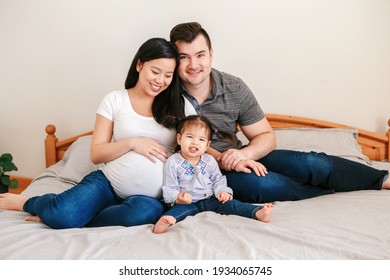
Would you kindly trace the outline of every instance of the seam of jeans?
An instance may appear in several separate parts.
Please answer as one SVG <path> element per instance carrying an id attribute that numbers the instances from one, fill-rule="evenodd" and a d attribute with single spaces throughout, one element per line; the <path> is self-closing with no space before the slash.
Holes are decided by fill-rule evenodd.
<path id="1" fill-rule="evenodd" d="M 257 211 L 258 211 L 264 208 L 264 207 L 265 206 L 261 205 L 257 207 L 252 211 L 252 219 L 256 219 L 257 221 L 256 215 Z"/>

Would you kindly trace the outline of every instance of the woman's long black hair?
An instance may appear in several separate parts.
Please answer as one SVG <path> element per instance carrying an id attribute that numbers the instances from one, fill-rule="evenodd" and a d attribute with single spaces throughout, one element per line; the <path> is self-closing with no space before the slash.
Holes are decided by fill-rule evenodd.
<path id="1" fill-rule="evenodd" d="M 157 123 L 161 124 L 169 128 L 172 128 L 169 123 L 162 123 L 169 116 L 174 116 L 180 118 L 184 117 L 184 100 L 180 92 L 180 84 L 177 69 L 179 62 L 179 56 L 175 45 L 163 38 L 152 38 L 143 43 L 135 55 L 129 70 L 125 83 L 125 88 L 128 89 L 134 87 L 138 81 L 139 77 L 139 74 L 136 68 L 138 61 L 142 63 L 152 60 L 162 58 L 174 58 L 176 62 L 176 66 L 174 72 L 171 83 L 167 88 L 156 96 L 152 105 L 152 114 Z"/>

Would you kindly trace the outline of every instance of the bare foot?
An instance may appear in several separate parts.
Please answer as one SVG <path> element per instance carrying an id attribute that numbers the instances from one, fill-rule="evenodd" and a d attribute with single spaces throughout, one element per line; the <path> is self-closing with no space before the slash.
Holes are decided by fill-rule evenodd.
<path id="1" fill-rule="evenodd" d="M 385 181 L 384 183 L 383 181 L 382 188 L 383 189 L 390 189 L 390 174 Z"/>
<path id="2" fill-rule="evenodd" d="M 27 221 L 38 222 L 42 223 L 42 221 L 40 217 L 38 216 L 28 216 L 23 220 Z"/>
<path id="3" fill-rule="evenodd" d="M 163 233 L 167 231 L 168 227 L 176 223 L 176 219 L 174 217 L 170 216 L 162 216 L 157 222 L 154 227 L 153 232 L 157 234 Z"/>
<path id="4" fill-rule="evenodd" d="M 23 207 L 24 203 L 28 200 L 28 197 L 16 194 L 8 193 L 2 193 L 4 194 L 0 194 L 0 209 L 7 210 L 12 210 L 23 211 Z"/>
<path id="5" fill-rule="evenodd" d="M 270 216 L 274 206 L 273 205 L 272 203 L 265 203 L 263 208 L 257 211 L 255 215 L 256 215 L 256 219 L 262 222 L 269 222 Z"/>

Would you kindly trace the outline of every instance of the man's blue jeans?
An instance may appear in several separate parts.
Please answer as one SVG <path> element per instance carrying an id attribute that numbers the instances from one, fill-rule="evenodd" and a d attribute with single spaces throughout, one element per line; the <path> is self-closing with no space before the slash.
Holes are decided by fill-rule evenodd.
<path id="1" fill-rule="evenodd" d="M 198 214 L 196 213 L 207 211 L 211 211 L 222 214 L 229 215 L 236 215 L 248 218 L 256 219 L 255 215 L 257 211 L 263 208 L 263 206 L 258 206 L 247 203 L 244 203 L 234 199 L 223 203 L 219 202 L 215 196 L 205 199 L 189 204 L 177 204 L 164 213 L 164 216 L 171 216 L 175 217 L 177 223 L 188 216 Z"/>
<path id="2" fill-rule="evenodd" d="M 60 194 L 48 194 L 28 199 L 24 205 L 24 210 L 30 214 L 39 216 L 45 224 L 52 228 L 58 229 L 69 228 L 108 226 L 114 225 L 131 226 L 146 224 L 154 224 L 163 213 L 165 209 L 163 203 L 154 198 L 140 195 L 135 196 L 131 196 L 125 199 L 118 198 L 112 188 L 110 183 L 101 171 L 99 170 L 88 174 L 79 184 Z"/>
<path id="3" fill-rule="evenodd" d="M 265 157 L 259 160 L 268 170 L 268 174 L 264 177 L 258 176 L 253 172 L 249 174 L 233 171 L 224 173 L 227 177 L 228 184 L 233 190 L 234 198 L 242 201 L 254 203 L 259 203 L 279 201 L 299 200 L 336 192 L 362 190 L 380 190 L 384 179 L 388 175 L 388 171 L 378 170 L 365 165 L 338 157 L 312 152 L 308 153 L 285 150 L 275 150 Z"/>

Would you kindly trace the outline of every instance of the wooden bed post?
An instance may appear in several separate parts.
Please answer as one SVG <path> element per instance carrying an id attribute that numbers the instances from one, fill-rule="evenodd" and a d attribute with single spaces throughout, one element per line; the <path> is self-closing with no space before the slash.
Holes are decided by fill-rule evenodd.
<path id="1" fill-rule="evenodd" d="M 390 163 L 390 119 L 388 119 L 388 127 L 389 127 L 387 132 L 386 135 L 388 139 L 387 140 L 387 159 Z"/>
<path id="2" fill-rule="evenodd" d="M 54 125 L 50 124 L 48 125 L 47 125 L 45 129 L 47 134 L 45 141 L 45 153 L 46 167 L 48 167 L 56 163 L 57 156 L 56 145 L 58 141 L 57 137 L 55 136 L 56 128 Z"/>

